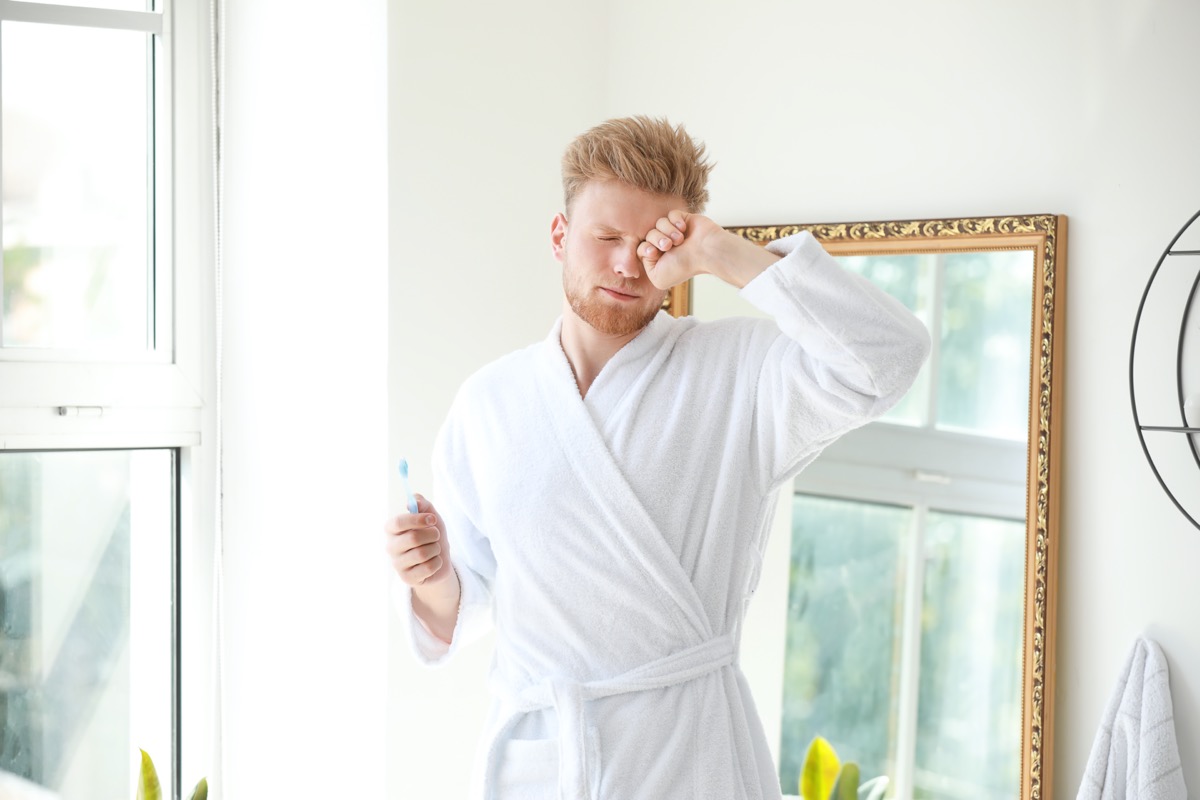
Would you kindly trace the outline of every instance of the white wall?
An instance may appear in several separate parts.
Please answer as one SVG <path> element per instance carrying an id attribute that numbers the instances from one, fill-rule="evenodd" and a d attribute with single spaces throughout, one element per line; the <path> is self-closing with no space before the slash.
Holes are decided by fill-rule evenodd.
<path id="1" fill-rule="evenodd" d="M 386 8 L 385 0 L 349 0 L 336 4 L 282 0 L 226 0 L 226 67 L 224 309 L 225 508 L 224 793 L 231 800 L 265 797 L 381 797 L 385 792 L 386 579 L 381 532 L 389 470 L 386 448 L 387 271 Z"/>
<path id="2" fill-rule="evenodd" d="M 724 224 L 1044 213 L 1069 215 L 1063 534 L 1060 551 L 1054 797 L 1074 797 L 1103 707 L 1134 637 L 1145 632 L 1160 642 L 1171 665 L 1177 729 L 1188 785 L 1200 791 L 1200 638 L 1193 619 L 1200 604 L 1200 534 L 1177 513 L 1150 474 L 1133 429 L 1126 380 L 1129 338 L 1137 299 L 1165 243 L 1200 205 L 1200 152 L 1192 145 L 1200 117 L 1193 78 L 1200 73 L 1200 6 L 1181 0 L 1020 2 L 988 5 L 931 0 L 915 3 L 748 0 L 740 4 L 675 0 L 611 0 L 595 20 L 573 3 L 554 8 L 529 0 L 494 11 L 451 12 L 407 7 L 391 20 L 392 79 L 412 82 L 391 91 L 393 326 L 438 342 L 415 352 L 402 373 L 392 359 L 392 446 L 423 460 L 457 381 L 475 366 L 538 337 L 558 307 L 556 288 L 538 270 L 555 271 L 544 240 L 558 157 L 570 136 L 604 117 L 637 113 L 664 114 L 707 142 L 716 161 L 709 212 Z M 478 681 L 486 655 L 443 674 L 419 672 L 393 636 L 390 745 L 393 755 L 392 797 L 417 797 L 428 743 L 452 754 L 435 767 L 457 788 L 484 711 Z M 436 715 L 460 693 L 468 710 L 447 724 Z M 470 151 L 480 146 L 507 154 L 493 163 Z M 423 375 L 416 395 L 409 375 Z"/>
<path id="3" fill-rule="evenodd" d="M 566 140 L 595 121 L 602 103 L 605 30 L 603 6 L 553 0 L 527 0 L 519 4 L 449 4 L 402 0 L 389 6 L 390 89 L 391 292 L 389 394 L 391 414 L 389 445 L 393 461 L 403 454 L 409 460 L 414 491 L 429 493 L 430 455 L 436 431 L 461 380 L 487 361 L 544 337 L 560 311 L 560 274 L 550 254 L 549 226 L 562 201 L 557 159 Z M 482 642 L 445 669 L 431 672 L 416 665 L 393 619 L 389 708 L 389 798 L 465 797 L 471 760 L 486 711 L 485 677 L 491 642 Z M 403 508 L 399 486 L 392 482 L 391 508 Z"/>

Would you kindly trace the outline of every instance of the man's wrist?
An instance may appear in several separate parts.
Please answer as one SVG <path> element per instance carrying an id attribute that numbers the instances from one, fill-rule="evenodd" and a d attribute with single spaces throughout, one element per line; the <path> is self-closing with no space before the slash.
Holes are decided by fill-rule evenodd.
<path id="1" fill-rule="evenodd" d="M 456 599 L 461 593 L 461 583 L 456 569 L 451 563 L 451 569 L 435 579 L 428 579 L 422 583 L 412 587 L 414 594 L 419 597 L 426 605 L 439 604 L 447 600 Z"/>
<path id="2" fill-rule="evenodd" d="M 713 266 L 710 272 L 723 281 L 740 289 L 779 260 L 779 256 L 733 233 L 726 231 L 720 242 L 715 258 L 711 262 Z"/>

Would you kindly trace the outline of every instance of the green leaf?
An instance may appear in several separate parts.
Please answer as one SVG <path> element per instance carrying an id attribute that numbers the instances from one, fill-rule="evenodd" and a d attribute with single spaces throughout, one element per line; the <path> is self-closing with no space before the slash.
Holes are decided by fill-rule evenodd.
<path id="1" fill-rule="evenodd" d="M 852 761 L 843 765 L 832 793 L 830 796 L 831 800 L 857 800 L 860 777 L 860 771 L 858 765 Z"/>
<path id="2" fill-rule="evenodd" d="M 191 796 L 190 800 L 207 800 L 208 788 L 206 778 L 202 778 L 195 787 Z"/>
<path id="3" fill-rule="evenodd" d="M 840 762 L 834 749 L 824 738 L 817 736 L 812 740 L 806 755 L 800 778 L 800 796 L 805 800 L 828 800 L 840 770 Z"/>
<path id="4" fill-rule="evenodd" d="M 137 800 L 162 800 L 161 787 L 157 773 L 151 758 L 146 751 L 140 749 L 141 759 L 140 778 L 138 783 Z"/>

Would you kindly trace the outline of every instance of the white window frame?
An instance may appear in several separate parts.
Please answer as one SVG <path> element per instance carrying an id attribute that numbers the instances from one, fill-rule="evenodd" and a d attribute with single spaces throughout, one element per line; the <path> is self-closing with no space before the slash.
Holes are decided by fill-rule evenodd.
<path id="1" fill-rule="evenodd" d="M 58 350 L 0 349 L 0 450 L 118 447 L 185 447 L 199 444 L 204 370 L 200 362 L 204 293 L 200 291 L 202 262 L 199 257 L 183 258 L 181 244 L 201 245 L 206 234 L 185 234 L 177 222 L 200 223 L 211 214 L 196 203 L 198 173 L 182 174 L 178 166 L 208 157 L 198 130 L 181 137 L 178 123 L 182 110 L 176 99 L 177 86 L 196 86 L 199 50 L 181 59 L 173 33 L 174 1 L 160 0 L 158 11 L 125 11 L 0 0 L 0 22 L 12 21 L 140 31 L 156 36 L 155 59 L 153 230 L 154 234 L 155 348 L 144 353 L 108 359 L 102 354 Z M 190 74 L 190 84 L 180 79 Z"/>
<path id="2" fill-rule="evenodd" d="M 154 11 L 127 11 L 0 0 L 0 23 L 13 21 L 141 31 L 157 36 L 154 49 L 153 236 L 155 324 L 153 350 L 112 359 L 90 352 L 0 350 L 0 451 L 171 448 L 177 450 L 177 503 L 176 598 L 175 662 L 187 661 L 186 680 L 173 686 L 175 753 L 155 759 L 165 788 L 177 796 L 182 779 L 211 774 L 216 753 L 212 738 L 215 713 L 212 708 L 213 552 L 217 515 L 216 464 L 216 254 L 212 8 L 200 0 L 154 0 Z"/>

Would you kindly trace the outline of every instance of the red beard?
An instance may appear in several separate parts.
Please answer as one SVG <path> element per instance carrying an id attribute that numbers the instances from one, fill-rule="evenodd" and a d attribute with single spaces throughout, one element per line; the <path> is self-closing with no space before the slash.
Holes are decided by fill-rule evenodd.
<path id="1" fill-rule="evenodd" d="M 564 260 L 563 269 L 563 286 L 565 295 L 572 310 L 584 321 L 602 334 L 621 336 L 641 331 L 655 317 L 665 298 L 666 292 L 653 290 L 654 304 L 643 305 L 649 299 L 644 295 L 638 302 L 621 305 L 606 301 L 597 294 L 600 290 L 593 286 L 583 286 Z M 611 290 L 635 294 L 636 290 L 623 286 L 611 286 Z"/>

